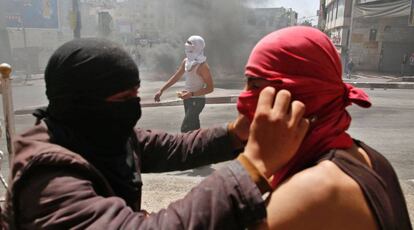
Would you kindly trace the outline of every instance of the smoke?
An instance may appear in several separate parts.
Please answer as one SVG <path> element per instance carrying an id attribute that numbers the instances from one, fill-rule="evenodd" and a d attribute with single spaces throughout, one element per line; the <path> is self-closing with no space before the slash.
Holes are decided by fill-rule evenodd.
<path id="1" fill-rule="evenodd" d="M 161 0 L 149 0 L 145 3 L 156 5 L 155 19 L 165 17 L 166 14 L 170 16 L 167 20 L 174 20 L 173 27 L 167 27 L 162 29 L 159 35 L 163 40 L 167 41 L 166 45 L 154 45 L 147 54 L 152 64 L 151 68 L 159 68 L 157 71 L 171 74 L 184 57 L 184 44 L 187 38 L 193 35 L 201 35 L 206 41 L 205 55 L 215 78 L 225 78 L 231 75 L 240 75 L 242 72 L 250 51 L 253 47 L 254 43 L 247 40 L 249 34 L 245 27 L 245 22 L 246 8 L 242 5 L 240 0 L 171 0 L 167 1 Z"/>

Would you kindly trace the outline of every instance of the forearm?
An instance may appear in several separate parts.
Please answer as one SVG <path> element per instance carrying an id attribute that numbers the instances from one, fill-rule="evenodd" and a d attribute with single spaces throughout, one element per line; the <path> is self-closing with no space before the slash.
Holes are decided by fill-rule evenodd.
<path id="1" fill-rule="evenodd" d="M 143 165 L 142 172 L 159 172 L 179 170 L 183 170 L 198 167 L 203 165 L 215 163 L 233 159 L 239 154 L 233 147 L 231 135 L 225 127 L 215 127 L 215 128 L 195 130 L 191 132 L 174 135 L 159 131 L 153 131 L 140 129 L 136 129 L 137 140 L 139 143 Z"/>
<path id="2" fill-rule="evenodd" d="M 163 92 L 176 83 L 180 78 L 179 76 L 175 75 L 174 75 L 161 87 L 160 91 Z"/>
<path id="3" fill-rule="evenodd" d="M 47 175 L 37 175 L 31 178 L 30 182 L 18 193 L 22 199 L 17 198 L 20 202 L 19 211 L 16 220 L 20 227 L 31 229 L 53 228 L 60 229 L 76 228 L 109 229 L 236 229 L 245 228 L 259 222 L 265 218 L 266 214 L 265 205 L 260 192 L 243 167 L 238 161 L 233 161 L 204 180 L 182 199 L 173 203 L 161 211 L 149 215 L 145 212 L 133 212 L 119 197 L 103 197 L 96 193 L 93 187 L 94 183 L 88 180 L 63 174 L 51 176 Z"/>
<path id="4" fill-rule="evenodd" d="M 204 87 L 206 88 L 203 88 L 197 91 L 193 92 L 192 91 L 192 96 L 200 96 L 208 94 L 212 92 L 213 92 L 213 88 L 208 87 Z"/>

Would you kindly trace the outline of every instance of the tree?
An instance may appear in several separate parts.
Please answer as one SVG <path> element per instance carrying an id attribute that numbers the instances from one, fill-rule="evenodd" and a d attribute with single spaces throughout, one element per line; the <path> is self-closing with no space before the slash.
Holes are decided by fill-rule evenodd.
<path id="1" fill-rule="evenodd" d="M 307 19 L 306 19 L 299 24 L 303 26 L 308 26 L 313 27 L 311 20 Z"/>

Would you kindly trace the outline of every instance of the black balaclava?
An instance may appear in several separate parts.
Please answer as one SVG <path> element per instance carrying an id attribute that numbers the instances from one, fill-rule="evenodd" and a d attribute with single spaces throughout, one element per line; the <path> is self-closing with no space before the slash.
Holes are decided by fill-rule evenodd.
<path id="1" fill-rule="evenodd" d="M 50 131 L 51 141 L 69 149 L 81 155 L 99 170 L 105 176 L 116 195 L 124 199 L 131 208 L 139 207 L 139 192 L 140 180 L 134 164 L 130 143 L 130 139 L 134 127 L 141 115 L 141 110 L 139 98 L 134 98 L 119 102 L 106 102 L 105 98 L 140 85 L 138 68 L 129 55 L 118 45 L 107 40 L 90 38 L 73 40 L 66 43 L 56 50 L 50 59 L 45 72 L 46 92 L 49 102 L 46 113 L 42 115 Z"/>

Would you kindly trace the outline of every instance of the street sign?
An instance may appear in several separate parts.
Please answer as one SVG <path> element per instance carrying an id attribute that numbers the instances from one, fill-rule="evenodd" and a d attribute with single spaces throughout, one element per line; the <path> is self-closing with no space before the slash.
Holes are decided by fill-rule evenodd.
<path id="1" fill-rule="evenodd" d="M 55 29 L 59 28 L 58 11 L 57 0 L 10 0 L 6 2 L 6 9 L 7 27 L 18 28 L 23 28 L 21 27 L 30 28 Z"/>

